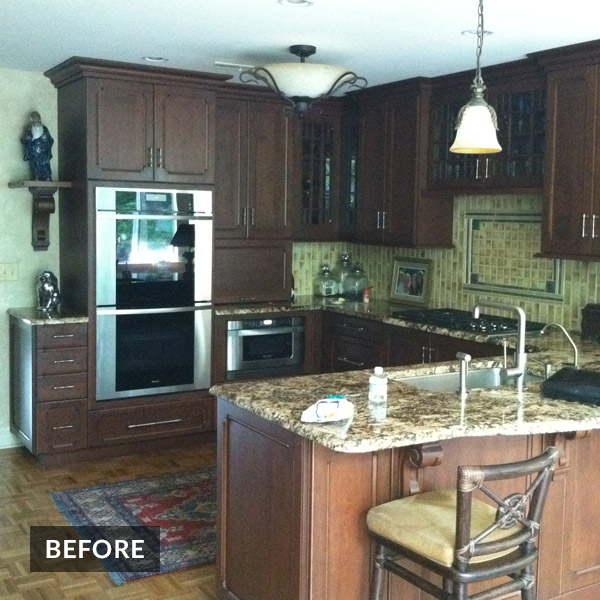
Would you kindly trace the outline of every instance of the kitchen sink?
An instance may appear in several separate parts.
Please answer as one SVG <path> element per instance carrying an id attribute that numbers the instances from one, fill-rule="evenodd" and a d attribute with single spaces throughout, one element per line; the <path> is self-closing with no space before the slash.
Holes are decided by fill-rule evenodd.
<path id="1" fill-rule="evenodd" d="M 459 387 L 459 372 L 449 372 L 399 378 L 396 380 L 424 390 L 438 392 L 445 392 L 458 391 Z M 494 388 L 504 385 L 513 385 L 511 380 L 505 381 L 502 376 L 502 370 L 499 366 L 493 368 L 470 370 L 467 375 L 466 389 L 481 388 Z M 541 381 L 542 378 L 527 373 L 525 379 L 525 383 L 535 381 Z"/>

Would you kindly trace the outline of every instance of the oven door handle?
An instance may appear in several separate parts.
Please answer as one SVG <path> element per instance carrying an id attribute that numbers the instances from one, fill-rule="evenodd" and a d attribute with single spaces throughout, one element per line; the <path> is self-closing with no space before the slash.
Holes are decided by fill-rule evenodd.
<path id="1" fill-rule="evenodd" d="M 300 332 L 304 331 L 304 327 L 300 326 L 288 326 L 284 327 L 280 327 L 252 329 L 230 330 L 227 334 L 233 337 L 240 337 L 255 336 L 279 334 L 284 334 Z"/>
<path id="2" fill-rule="evenodd" d="M 97 308 L 97 315 L 125 315 L 148 314 L 158 314 L 173 313 L 190 312 L 205 309 L 211 309 L 211 303 L 207 303 L 205 304 L 198 304 L 194 306 L 177 307 L 155 308 L 120 309 L 114 308 Z"/>

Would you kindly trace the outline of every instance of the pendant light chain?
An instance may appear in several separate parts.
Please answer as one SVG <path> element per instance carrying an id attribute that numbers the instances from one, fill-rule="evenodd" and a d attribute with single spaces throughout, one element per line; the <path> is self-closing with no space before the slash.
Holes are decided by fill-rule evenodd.
<path id="1" fill-rule="evenodd" d="M 484 86 L 481 74 L 481 67 L 480 63 L 482 51 L 484 34 L 484 23 L 483 0 L 479 0 L 478 11 L 477 41 L 476 60 L 476 74 L 474 82 L 477 88 Z"/>

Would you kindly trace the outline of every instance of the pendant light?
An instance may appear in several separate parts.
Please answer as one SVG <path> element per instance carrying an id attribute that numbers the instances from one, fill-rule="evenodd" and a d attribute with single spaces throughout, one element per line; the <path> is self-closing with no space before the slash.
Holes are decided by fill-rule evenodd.
<path id="1" fill-rule="evenodd" d="M 496 132 L 498 128 L 496 111 L 485 100 L 483 96 L 486 87 L 482 79 L 480 61 L 482 50 L 484 33 L 483 10 L 483 0 L 479 0 L 477 36 L 476 69 L 475 77 L 471 86 L 472 96 L 468 103 L 461 108 L 457 117 L 456 124 L 457 133 L 453 144 L 450 148 L 451 153 L 484 154 L 501 152 L 502 148 L 498 142 Z"/>
<path id="2" fill-rule="evenodd" d="M 289 52 L 299 57 L 301 62 L 293 63 L 272 63 L 246 70 L 240 73 L 240 80 L 244 83 L 265 83 L 278 95 L 291 104 L 298 115 L 302 116 L 312 107 L 313 103 L 331 96 L 345 86 L 360 88 L 367 86 L 367 80 L 346 68 L 327 64 L 307 63 L 306 58 L 316 52 L 316 46 L 302 44 L 290 46 Z"/>

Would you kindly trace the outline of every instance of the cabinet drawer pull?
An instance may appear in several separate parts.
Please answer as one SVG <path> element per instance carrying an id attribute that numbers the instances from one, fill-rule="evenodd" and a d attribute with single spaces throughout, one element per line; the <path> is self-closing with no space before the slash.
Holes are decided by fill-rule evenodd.
<path id="1" fill-rule="evenodd" d="M 72 363 L 76 361 L 73 359 L 62 359 L 60 360 L 53 360 L 53 364 L 70 363 Z"/>
<path id="2" fill-rule="evenodd" d="M 57 339 L 72 338 L 74 337 L 74 334 L 55 334 L 57 335 L 53 335 L 53 339 Z"/>
<path id="3" fill-rule="evenodd" d="M 592 224 L 591 237 L 592 239 L 596 239 L 597 235 L 596 237 L 595 229 L 597 216 L 598 215 L 594 214 L 592 216 Z"/>
<path id="4" fill-rule="evenodd" d="M 128 425 L 128 429 L 131 429 L 145 427 L 160 425 L 171 424 L 175 423 L 182 422 L 181 417 L 176 419 L 166 420 L 162 421 L 133 424 Z"/>
<path id="5" fill-rule="evenodd" d="M 148 149 L 148 167 L 153 168 L 154 166 L 154 161 L 153 148 L 151 147 L 149 148 Z"/>
<path id="6" fill-rule="evenodd" d="M 255 213 L 255 209 L 253 206 L 250 210 L 250 224 L 252 227 L 256 226 Z"/>
<path id="7" fill-rule="evenodd" d="M 344 363 L 350 364 L 354 366 L 361 367 L 362 367 L 366 364 L 364 362 L 360 362 L 354 361 L 345 357 L 337 357 L 337 360 Z"/>
<path id="8" fill-rule="evenodd" d="M 54 385 L 53 390 L 57 390 L 72 389 L 76 386 L 73 385 L 66 385 L 62 386 L 55 386 Z"/>
<path id="9" fill-rule="evenodd" d="M 377 216 L 376 229 L 379 230 L 380 228 L 380 211 L 377 211 Z"/>
<path id="10" fill-rule="evenodd" d="M 381 229 L 384 230 L 386 229 L 386 215 L 387 211 L 382 211 L 382 224 Z"/>
<path id="11" fill-rule="evenodd" d="M 586 224 L 587 214 L 584 213 L 582 216 L 582 230 L 581 237 L 584 238 L 586 237 Z"/>
<path id="12" fill-rule="evenodd" d="M 353 326 L 346 323 L 341 323 L 338 325 L 342 328 L 347 329 L 358 332 L 361 332 L 365 331 L 365 327 L 361 326 Z"/>
<path id="13" fill-rule="evenodd" d="M 73 425 L 67 425 L 63 426 L 55 426 L 51 429 L 55 430 L 59 430 L 70 429 L 74 427 Z"/>
<path id="14" fill-rule="evenodd" d="M 239 301 L 255 301 L 256 299 L 256 297 L 238 297 Z"/>
<path id="15" fill-rule="evenodd" d="M 159 168 L 163 168 L 163 157 L 162 148 L 159 147 L 157 150 L 157 167 Z"/>

